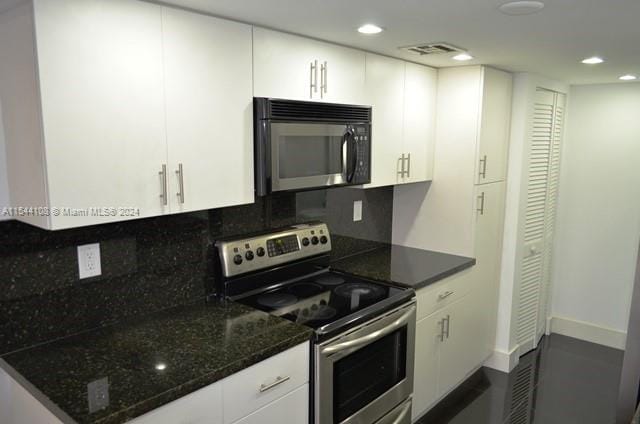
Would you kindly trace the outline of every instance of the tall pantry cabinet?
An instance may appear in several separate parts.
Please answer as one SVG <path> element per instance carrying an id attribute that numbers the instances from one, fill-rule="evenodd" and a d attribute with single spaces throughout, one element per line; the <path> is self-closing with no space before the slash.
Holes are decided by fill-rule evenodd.
<path id="1" fill-rule="evenodd" d="M 461 301 L 461 310 L 446 311 L 447 322 L 465 321 L 464 312 L 473 311 L 466 319 L 473 323 L 473 331 L 467 334 L 470 355 L 453 364 L 446 361 L 456 361 L 453 355 L 441 356 L 436 392 L 418 385 L 416 389 L 414 418 L 458 384 L 470 373 L 492 355 L 495 346 L 499 277 L 504 217 L 506 177 L 512 102 L 512 77 L 509 73 L 487 67 L 472 66 L 468 67 L 440 69 L 438 77 L 434 176 L 432 183 L 416 185 L 396 186 L 394 190 L 393 243 L 401 245 L 456 254 L 476 258 L 477 265 L 459 277 L 452 277 L 453 281 L 464 281 L 457 290 L 447 290 L 459 295 L 461 288 L 468 291 Z M 430 342 L 434 337 L 433 321 L 437 324 L 437 317 L 423 316 L 417 325 L 416 344 Z M 431 349 L 426 346 L 416 351 L 416 370 L 429 369 L 426 365 L 433 361 L 426 355 Z M 418 311 L 422 302 L 431 288 L 418 290 Z M 422 381 L 422 376 L 416 374 L 415 381 Z"/>

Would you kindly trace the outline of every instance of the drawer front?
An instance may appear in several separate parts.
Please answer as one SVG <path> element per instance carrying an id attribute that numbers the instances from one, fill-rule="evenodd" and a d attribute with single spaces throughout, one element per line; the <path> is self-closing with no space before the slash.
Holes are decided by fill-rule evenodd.
<path id="1" fill-rule="evenodd" d="M 309 420 L 309 386 L 306 384 L 292 392 L 260 409 L 234 423 L 235 424 L 257 424 L 276 423 L 299 424 L 308 424 Z"/>
<path id="2" fill-rule="evenodd" d="M 475 284 L 476 273 L 475 272 L 476 267 L 471 267 L 433 285 L 417 291 L 417 320 L 424 318 L 461 298 L 472 290 Z"/>
<path id="3" fill-rule="evenodd" d="M 222 399 L 222 382 L 218 382 L 203 388 L 152 411 L 131 421 L 134 424 L 204 424 L 221 423 L 223 418 Z"/>
<path id="4" fill-rule="evenodd" d="M 230 424 L 276 400 L 309 382 L 309 342 L 304 343 L 272 357 L 248 368 L 223 380 L 224 424 Z"/>

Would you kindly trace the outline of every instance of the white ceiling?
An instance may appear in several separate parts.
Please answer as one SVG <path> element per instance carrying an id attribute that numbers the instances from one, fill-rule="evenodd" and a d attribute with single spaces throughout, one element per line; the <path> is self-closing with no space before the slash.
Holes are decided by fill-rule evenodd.
<path id="1" fill-rule="evenodd" d="M 467 63 L 488 64 L 511 71 L 525 71 L 534 72 L 572 84 L 581 84 L 618 82 L 618 76 L 628 73 L 640 74 L 640 0 L 546 0 L 544 9 L 539 14 L 523 16 L 506 16 L 496 9 L 508 0 L 164 0 L 164 2 L 207 12 L 216 15 L 347 45 L 427 64 L 437 67 L 460 65 L 446 56 L 423 58 L 399 51 L 397 47 L 425 42 L 446 42 L 468 49 L 477 59 Z M 373 36 L 360 35 L 355 29 L 363 23 L 375 23 L 387 29 L 383 33 Z M 604 64 L 587 66 L 580 63 L 581 59 L 594 55 L 600 55 L 607 60 Z"/>

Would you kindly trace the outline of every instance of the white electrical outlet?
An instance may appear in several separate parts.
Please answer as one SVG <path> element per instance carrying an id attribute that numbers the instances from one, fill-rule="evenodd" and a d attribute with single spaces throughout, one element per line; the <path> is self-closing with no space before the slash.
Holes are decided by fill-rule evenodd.
<path id="1" fill-rule="evenodd" d="M 92 244 L 77 246 L 79 274 L 79 278 L 82 279 L 101 275 L 101 270 L 100 247 L 99 243 Z"/>
<path id="2" fill-rule="evenodd" d="M 361 221 L 362 219 L 362 202 L 363 201 L 359 200 L 358 201 L 354 201 L 353 214 L 353 220 L 354 222 Z"/>

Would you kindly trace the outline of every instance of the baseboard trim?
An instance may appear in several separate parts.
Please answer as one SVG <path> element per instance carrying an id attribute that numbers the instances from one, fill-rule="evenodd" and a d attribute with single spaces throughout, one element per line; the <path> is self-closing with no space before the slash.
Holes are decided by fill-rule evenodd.
<path id="1" fill-rule="evenodd" d="M 564 317 L 551 317 L 551 332 L 562 335 L 586 341 L 610 347 L 617 349 L 624 350 L 626 342 L 626 332 L 621 331 L 581 321 L 571 319 Z"/>
<path id="2" fill-rule="evenodd" d="M 519 349 L 518 345 L 508 352 L 496 349 L 490 358 L 486 361 L 483 366 L 507 373 L 511 372 L 519 363 L 519 357 L 518 353 Z"/>

